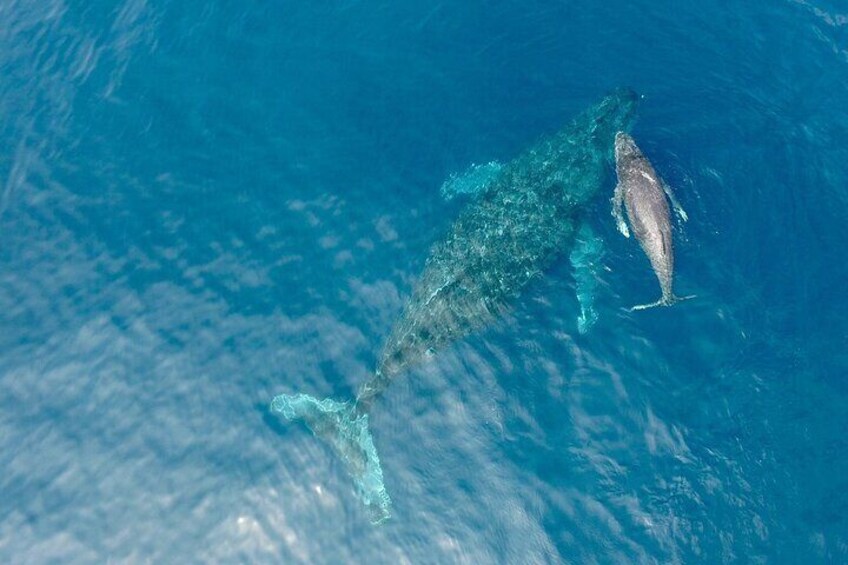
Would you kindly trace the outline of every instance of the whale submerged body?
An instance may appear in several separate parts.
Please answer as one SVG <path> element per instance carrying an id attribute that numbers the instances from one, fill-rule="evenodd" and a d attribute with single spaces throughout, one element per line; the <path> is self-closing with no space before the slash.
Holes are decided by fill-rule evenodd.
<path id="1" fill-rule="evenodd" d="M 410 299 L 386 341 L 373 377 L 361 386 L 355 402 L 340 402 L 330 399 L 319 400 L 306 394 L 276 396 L 270 408 L 288 419 L 301 419 L 340 456 L 354 481 L 358 496 L 370 510 L 372 522 L 379 523 L 389 517 L 391 501 L 385 488 L 379 460 L 368 426 L 368 412 L 373 402 L 395 378 L 433 352 L 472 333 L 498 317 L 529 282 L 544 271 L 558 256 L 571 250 L 579 233 L 585 205 L 597 194 L 608 176 L 616 132 L 629 130 L 634 118 L 638 97 L 630 90 L 618 89 L 578 116 L 573 122 L 559 132 L 544 139 L 507 164 L 499 167 L 491 180 L 459 216 L 446 238 L 435 244 Z"/>

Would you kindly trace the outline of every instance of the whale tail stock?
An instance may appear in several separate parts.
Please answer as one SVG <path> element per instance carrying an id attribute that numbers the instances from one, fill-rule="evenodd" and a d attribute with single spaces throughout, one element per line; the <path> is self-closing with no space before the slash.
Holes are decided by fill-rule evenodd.
<path id="1" fill-rule="evenodd" d="M 669 306 L 682 301 L 696 298 L 696 295 L 679 296 L 673 295 L 664 296 L 657 301 L 656 302 L 634 306 L 628 309 L 631 312 L 649 309 L 654 307 L 663 306 Z"/>
<path id="2" fill-rule="evenodd" d="M 302 419 L 313 433 L 327 443 L 343 462 L 348 473 L 354 481 L 357 497 L 367 506 L 372 524 L 380 524 L 390 517 L 391 500 L 385 488 L 379 459 L 368 425 L 368 415 L 362 408 L 351 402 L 340 402 L 330 399 L 319 400 L 306 394 L 280 395 L 274 398 L 271 405 L 271 411 L 281 414 L 289 421 Z"/>

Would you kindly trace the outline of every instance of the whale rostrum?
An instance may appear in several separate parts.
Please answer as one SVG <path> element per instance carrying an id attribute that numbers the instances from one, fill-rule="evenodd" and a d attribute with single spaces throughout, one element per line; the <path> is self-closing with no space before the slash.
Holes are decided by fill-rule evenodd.
<path id="1" fill-rule="evenodd" d="M 369 510 L 374 524 L 389 518 L 391 501 L 385 487 L 381 466 L 368 426 L 368 414 L 373 404 L 393 380 L 432 353 L 474 332 L 497 318 L 535 277 L 543 273 L 560 254 L 568 254 L 575 244 L 586 204 L 597 194 L 609 176 L 615 133 L 629 130 L 634 120 L 638 97 L 630 90 L 620 88 L 586 110 L 559 132 L 544 138 L 512 161 L 486 171 L 491 178 L 455 221 L 446 237 L 434 245 L 409 300 L 385 342 L 374 375 L 361 386 L 354 402 L 340 402 L 329 399 L 320 400 L 305 394 L 276 396 L 270 408 L 288 419 L 303 419 L 314 434 L 324 439 L 341 458 L 354 481 L 357 494 Z"/>

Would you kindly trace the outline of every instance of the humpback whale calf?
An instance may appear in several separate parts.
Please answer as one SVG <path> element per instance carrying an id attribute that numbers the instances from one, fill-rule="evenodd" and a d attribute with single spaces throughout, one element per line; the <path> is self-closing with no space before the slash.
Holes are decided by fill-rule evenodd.
<path id="1" fill-rule="evenodd" d="M 623 205 L 626 209 L 628 220 L 638 241 L 648 257 L 661 286 L 662 296 L 658 301 L 632 307 L 631 311 L 660 306 L 667 306 L 695 296 L 677 297 L 672 291 L 674 258 L 669 208 L 666 197 L 670 200 L 675 209 L 684 221 L 688 219 L 667 185 L 660 180 L 653 167 L 638 147 L 631 136 L 620 131 L 615 138 L 615 161 L 618 180 L 613 199 L 613 213 L 619 230 L 626 238 L 630 235 L 621 210 Z"/>
<path id="2" fill-rule="evenodd" d="M 325 440 L 342 460 L 354 482 L 358 498 L 367 506 L 373 524 L 389 518 L 391 501 L 384 484 L 382 470 L 368 425 L 369 412 L 373 403 L 397 377 L 435 351 L 470 334 L 498 317 L 528 283 L 543 272 L 561 253 L 568 253 L 576 243 L 585 206 L 599 191 L 611 167 L 613 142 L 616 132 L 629 129 L 635 116 L 637 97 L 631 90 L 619 89 L 586 110 L 561 131 L 542 140 L 509 163 L 490 170 L 491 178 L 457 218 L 446 237 L 434 245 L 408 303 L 385 343 L 373 376 L 361 386 L 354 402 L 341 402 L 331 399 L 319 400 L 307 394 L 279 395 L 272 400 L 271 409 L 290 420 L 302 419 L 315 435 Z"/>

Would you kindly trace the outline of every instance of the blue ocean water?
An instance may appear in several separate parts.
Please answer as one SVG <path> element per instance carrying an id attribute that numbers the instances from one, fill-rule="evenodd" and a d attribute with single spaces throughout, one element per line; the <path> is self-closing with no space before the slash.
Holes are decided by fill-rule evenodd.
<path id="1" fill-rule="evenodd" d="M 843 289 L 848 279 L 848 8 L 837 0 L 526 2 L 289 2 L 166 0 L 3 0 L 0 11 L 0 562 L 193 562 L 375 563 L 848 562 L 848 300 Z M 268 410 L 275 394 L 301 392 L 347 400 L 373 371 L 383 341 L 400 313 L 433 244 L 446 234 L 467 201 L 442 198 L 442 183 L 475 163 L 505 162 L 619 85 L 644 95 L 633 135 L 686 208 L 690 221 L 675 228 L 677 290 L 699 298 L 664 309 L 630 313 L 626 307 L 658 298 L 657 282 L 638 244 L 617 234 L 610 212 L 614 175 L 588 215 L 604 246 L 591 332 L 578 333 L 575 281 L 567 253 L 498 322 L 453 346 L 391 386 L 369 417 L 393 505 L 391 520 L 373 527 L 341 462 L 303 426 L 286 422 Z"/>

